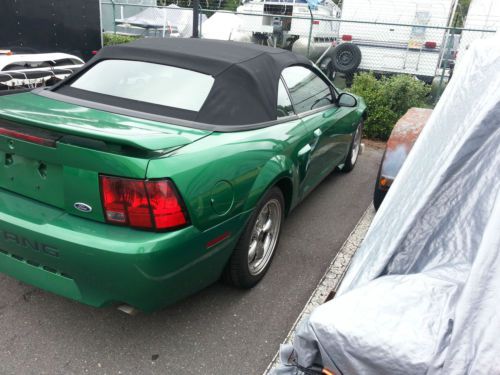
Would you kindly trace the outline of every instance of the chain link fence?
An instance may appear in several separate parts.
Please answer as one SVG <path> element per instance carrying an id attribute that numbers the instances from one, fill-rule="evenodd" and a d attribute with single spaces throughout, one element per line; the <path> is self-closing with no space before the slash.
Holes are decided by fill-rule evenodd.
<path id="1" fill-rule="evenodd" d="M 199 19 L 199 35 L 203 38 L 220 39 L 262 44 L 291 50 L 304 55 L 311 59 L 340 86 L 349 86 L 355 74 L 361 71 L 370 71 L 377 75 L 409 74 L 433 85 L 433 98 L 438 99 L 461 56 L 474 40 L 492 37 L 496 30 L 466 29 L 452 28 L 433 25 L 426 20 L 421 21 L 417 17 L 414 24 L 361 21 L 341 18 L 340 8 L 324 10 L 319 6 L 312 10 L 305 2 L 247 2 L 242 5 L 226 0 L 209 1 L 200 0 Z M 193 3 L 189 0 L 163 6 L 146 4 L 149 0 L 130 0 L 126 2 L 111 0 L 101 0 L 104 34 L 128 38 L 151 37 L 191 37 L 193 30 Z"/>

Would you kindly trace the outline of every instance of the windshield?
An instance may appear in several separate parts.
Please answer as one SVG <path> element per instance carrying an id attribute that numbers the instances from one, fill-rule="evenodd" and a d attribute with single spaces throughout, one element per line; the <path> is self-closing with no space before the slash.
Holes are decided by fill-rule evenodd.
<path id="1" fill-rule="evenodd" d="M 145 62 L 124 60 L 105 60 L 93 66 L 71 84 L 71 87 L 95 93 L 175 108 L 198 112 L 205 101 L 215 81 L 212 76 L 176 67 Z"/>

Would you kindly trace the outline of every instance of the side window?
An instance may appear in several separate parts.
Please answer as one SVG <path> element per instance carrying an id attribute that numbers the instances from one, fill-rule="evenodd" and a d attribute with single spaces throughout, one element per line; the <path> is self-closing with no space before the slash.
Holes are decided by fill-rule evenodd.
<path id="1" fill-rule="evenodd" d="M 316 73 L 302 66 L 293 66 L 283 70 L 282 75 L 283 78 L 288 87 L 294 107 L 297 113 L 301 113 L 326 106 L 332 104 L 333 100 L 330 88 Z"/>
<path id="2" fill-rule="evenodd" d="M 278 93 L 277 108 L 277 117 L 278 119 L 284 117 L 290 116 L 294 114 L 293 108 L 287 91 L 281 79 L 279 81 Z"/>

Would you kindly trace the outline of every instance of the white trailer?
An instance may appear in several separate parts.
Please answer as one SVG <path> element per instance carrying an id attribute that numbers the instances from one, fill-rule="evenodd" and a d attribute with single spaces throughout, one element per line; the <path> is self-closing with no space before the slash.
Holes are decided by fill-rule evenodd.
<path id="1" fill-rule="evenodd" d="M 456 8 L 457 0 L 344 0 L 342 4 L 342 20 L 339 30 L 339 37 L 358 46 L 361 52 L 361 61 L 358 69 L 385 74 L 396 73 L 405 73 L 415 75 L 430 83 L 435 76 L 441 60 L 447 32 L 443 27 L 449 26 L 453 18 Z"/>
<path id="2" fill-rule="evenodd" d="M 246 0 L 237 9 L 237 14 L 242 21 L 239 27 L 238 38 L 249 39 L 258 43 L 265 43 L 279 47 L 291 49 L 295 52 L 307 55 L 312 59 L 316 58 L 335 41 L 338 35 L 340 8 L 331 0 L 310 1 L 306 0 Z M 314 21 L 310 22 L 312 16 Z"/>
<path id="3" fill-rule="evenodd" d="M 458 56 L 458 61 L 460 61 L 460 57 L 464 55 L 465 51 L 468 49 L 471 43 L 478 39 L 483 39 L 492 37 L 496 34 L 492 32 L 500 30 L 500 0 L 472 0 L 464 25 L 464 30 L 462 34 Z M 472 30 L 482 30 L 480 31 L 470 31 Z"/>

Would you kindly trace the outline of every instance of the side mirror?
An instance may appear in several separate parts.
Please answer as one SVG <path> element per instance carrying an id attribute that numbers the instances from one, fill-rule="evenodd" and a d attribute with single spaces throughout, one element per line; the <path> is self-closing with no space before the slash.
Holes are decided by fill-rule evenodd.
<path id="1" fill-rule="evenodd" d="M 352 95 L 347 93 L 343 93 L 339 96 L 338 101 L 338 105 L 341 107 L 355 107 L 357 106 L 357 102 L 356 98 Z"/>

